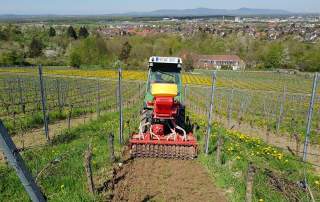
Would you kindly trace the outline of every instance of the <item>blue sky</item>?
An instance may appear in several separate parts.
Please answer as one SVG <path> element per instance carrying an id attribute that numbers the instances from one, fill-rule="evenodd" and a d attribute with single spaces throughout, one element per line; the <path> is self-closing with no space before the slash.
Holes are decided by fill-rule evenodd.
<path id="1" fill-rule="evenodd" d="M 149 11 L 158 9 L 169 8 L 177 9 L 205 7 L 210 8 L 219 8 L 234 9 L 242 7 L 256 8 L 260 8 L 283 9 L 295 12 L 320 12 L 320 0 L 112 0 L 114 1 L 108 0 L 0 0 L 0 14 L 103 14 L 133 11 Z"/>

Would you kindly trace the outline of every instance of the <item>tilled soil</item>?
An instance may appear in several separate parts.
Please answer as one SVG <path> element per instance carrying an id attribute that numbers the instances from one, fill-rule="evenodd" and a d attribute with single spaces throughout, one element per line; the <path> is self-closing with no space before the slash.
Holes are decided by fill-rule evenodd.
<path id="1" fill-rule="evenodd" d="M 211 178 L 203 167 L 196 160 L 179 160 L 165 159 L 139 158 L 128 162 L 117 174 L 117 178 L 120 179 L 114 186 L 113 196 L 112 201 L 195 201 L 211 201 L 222 202 L 227 201 L 223 191 L 215 187 Z"/>

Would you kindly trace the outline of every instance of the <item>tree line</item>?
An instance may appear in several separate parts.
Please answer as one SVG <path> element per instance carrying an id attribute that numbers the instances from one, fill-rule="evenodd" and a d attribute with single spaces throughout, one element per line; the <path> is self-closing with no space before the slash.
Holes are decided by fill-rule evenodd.
<path id="1" fill-rule="evenodd" d="M 134 35 L 120 36 L 106 36 L 97 31 L 97 29 L 83 26 L 74 27 L 72 26 L 55 28 L 46 26 L 29 29 L 22 29 L 21 26 L 13 25 L 2 25 L 0 29 L 0 65 L 29 65 L 36 64 L 70 66 L 80 68 L 112 68 L 118 59 L 122 61 L 125 68 L 138 69 L 145 68 L 147 59 L 152 55 L 173 56 L 179 56 L 183 53 L 190 55 L 194 53 L 199 54 L 211 55 L 216 54 L 234 54 L 239 56 L 245 61 L 247 69 L 297 69 L 303 71 L 320 71 L 320 42 L 310 43 L 301 42 L 289 36 L 283 39 L 271 41 L 263 39 L 257 39 L 243 35 L 231 34 L 226 37 L 217 36 L 205 33 L 201 33 L 188 37 L 184 37 L 177 34 L 169 34 L 161 33 L 145 36 Z M 193 68 L 194 61 L 186 59 L 186 65 L 189 69 Z"/>

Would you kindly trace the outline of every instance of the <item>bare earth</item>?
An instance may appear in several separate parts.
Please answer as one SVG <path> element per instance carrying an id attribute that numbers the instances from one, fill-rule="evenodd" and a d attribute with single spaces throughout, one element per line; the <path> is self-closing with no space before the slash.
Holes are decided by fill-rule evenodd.
<path id="1" fill-rule="evenodd" d="M 215 187 L 211 177 L 208 174 L 204 168 L 196 161 L 157 159 L 146 158 L 144 159 L 136 159 L 128 163 L 117 175 L 122 179 L 115 185 L 113 201 L 192 201 L 211 201 L 222 202 L 227 201 L 223 191 Z"/>

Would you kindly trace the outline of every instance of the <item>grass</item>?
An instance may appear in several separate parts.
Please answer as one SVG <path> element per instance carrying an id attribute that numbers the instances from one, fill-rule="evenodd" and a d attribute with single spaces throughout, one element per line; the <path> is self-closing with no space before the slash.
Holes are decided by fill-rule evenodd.
<path id="1" fill-rule="evenodd" d="M 100 200 L 99 196 L 95 197 L 88 193 L 86 186 L 86 181 L 83 164 L 83 153 L 91 142 L 93 151 L 93 165 L 94 175 L 103 169 L 112 167 L 108 159 L 107 133 L 112 132 L 116 133 L 117 124 L 118 113 L 110 113 L 103 116 L 99 119 L 70 130 L 62 132 L 57 138 L 53 140 L 53 144 L 49 146 L 41 148 L 37 148 L 24 152 L 22 155 L 29 168 L 34 176 L 51 161 L 56 159 L 61 161 L 56 164 L 49 167 L 39 179 L 38 183 L 50 201 L 87 201 Z M 24 190 L 15 172 L 8 166 L 0 164 L 0 176 L 1 180 L 0 187 L 0 201 L 29 201 L 28 196 Z M 133 116 L 138 109 L 134 107 L 125 111 L 125 117 L 130 117 L 131 122 L 125 121 L 126 127 L 124 134 L 129 133 L 129 124 L 133 126 L 137 126 Z M 116 137 L 115 142 L 116 155 L 120 156 L 120 146 Z"/>
<path id="2" fill-rule="evenodd" d="M 290 201 L 290 197 L 298 197 L 300 201 L 310 201 L 307 193 L 295 186 L 293 190 L 289 190 L 289 194 L 280 191 L 270 183 L 269 174 L 270 172 L 281 180 L 285 180 L 286 184 L 295 185 L 300 181 L 304 179 L 303 170 L 303 165 L 298 158 L 288 153 L 284 153 L 280 149 L 271 146 L 259 139 L 250 137 L 240 133 L 227 130 L 215 123 L 213 129 L 210 141 L 210 148 L 208 156 L 201 153 L 198 159 L 206 168 L 218 186 L 226 190 L 231 201 L 245 201 L 246 178 L 249 162 L 253 162 L 254 166 L 257 168 L 254 181 L 253 201 Z M 307 177 L 309 185 L 313 191 L 316 200 L 320 200 L 320 186 L 318 185 L 320 178 L 312 170 L 311 165 L 306 165 Z M 216 152 L 214 148 L 219 134 L 221 135 L 224 141 L 222 156 L 222 164 L 216 164 Z M 200 144 L 201 151 L 204 144 L 204 137 L 206 126 L 202 120 L 200 122 L 200 130 L 198 131 Z M 192 120 L 198 120 L 203 118 L 196 116 Z"/>
<path id="3" fill-rule="evenodd" d="M 245 184 L 247 169 L 249 162 L 253 162 L 257 169 L 254 180 L 254 193 L 253 197 L 254 201 L 289 201 L 288 196 L 281 192 L 271 185 L 268 176 L 268 169 L 280 179 L 284 178 L 289 182 L 295 183 L 303 179 L 303 166 L 297 157 L 291 155 L 283 152 L 278 148 L 270 146 L 258 139 L 250 137 L 240 133 L 226 130 L 215 123 L 211 134 L 209 156 L 200 153 L 198 160 L 208 171 L 214 182 L 218 186 L 223 188 L 228 194 L 230 201 L 244 201 L 246 185 Z M 80 126 L 69 131 L 64 131 L 53 140 L 53 144 L 49 146 L 41 148 L 36 148 L 27 151 L 22 154 L 29 168 L 34 176 L 52 160 L 57 159 L 59 162 L 48 169 L 40 177 L 38 183 L 50 201 L 84 201 L 103 200 L 98 196 L 95 197 L 88 193 L 83 165 L 83 153 L 91 142 L 93 150 L 93 168 L 95 177 L 100 175 L 102 170 L 111 168 L 108 157 L 107 133 L 112 132 L 116 133 L 115 140 L 116 153 L 119 158 L 121 149 L 118 140 L 117 132 L 118 126 L 118 113 L 108 113 L 99 119 Z M 14 171 L 6 165 L 0 165 L 0 201 L 28 201 L 29 199 Z M 135 107 L 125 110 L 125 134 L 128 134 L 138 126 L 138 121 L 136 115 L 139 108 Z M 311 167 L 307 164 L 307 176 L 309 184 L 317 200 L 320 200 L 320 186 L 316 183 L 320 181 L 320 176 L 316 176 L 313 172 Z M 217 140 L 218 134 L 222 135 L 224 142 L 221 165 L 217 165 L 215 161 L 215 151 L 214 146 Z M 203 117 L 195 116 L 191 114 L 192 120 L 197 120 L 201 129 L 197 132 L 201 151 L 203 147 L 206 126 Z M 293 189 L 301 201 L 308 201 L 307 194 L 299 189 Z"/>
<path id="4" fill-rule="evenodd" d="M 258 169 L 254 181 L 254 201 L 287 201 L 283 193 L 278 191 L 268 183 L 268 178 L 265 171 L 266 168 L 272 171 L 279 176 L 283 176 L 290 181 L 295 182 L 302 179 L 302 166 L 297 158 L 278 149 L 270 146 L 258 139 L 248 137 L 240 133 L 228 131 L 215 124 L 210 141 L 210 154 L 207 156 L 201 153 L 198 160 L 208 171 L 213 178 L 216 185 L 223 188 L 228 194 L 230 201 L 244 201 L 245 191 L 245 181 L 247 168 L 249 162 L 253 162 Z M 93 165 L 94 175 L 99 175 L 102 170 L 111 168 L 108 158 L 107 134 L 113 131 L 117 131 L 118 125 L 117 121 L 118 113 L 110 113 L 96 120 L 67 131 L 62 132 L 57 138 L 53 140 L 53 144 L 47 147 L 29 150 L 23 153 L 23 157 L 34 176 L 45 166 L 51 161 L 55 159 L 61 159 L 60 162 L 50 167 L 39 179 L 38 183 L 50 201 L 84 201 L 103 200 L 98 196 L 94 197 L 86 190 L 86 182 L 83 164 L 83 154 L 89 143 L 92 143 L 93 153 Z M 17 177 L 14 171 L 6 165 L 0 165 L 0 176 L 1 180 L 0 187 L 0 201 L 29 201 L 28 197 Z M 134 117 L 139 107 L 135 107 L 125 111 L 125 135 L 135 128 L 138 124 Z M 215 151 L 213 147 L 217 139 L 218 131 L 222 134 L 225 142 L 224 145 L 222 158 L 223 164 L 218 166 L 215 162 Z M 311 187 L 315 195 L 319 200 L 320 187 L 314 183 L 320 179 L 311 172 L 311 167 L 307 165 L 308 177 Z M 199 120 L 200 128 L 198 134 L 200 145 L 200 149 L 203 148 L 205 129 L 204 121 L 197 117 L 192 118 Z M 115 139 L 116 155 L 120 156 L 121 149 L 116 134 Z M 304 192 L 299 193 L 300 201 L 308 201 Z"/>

